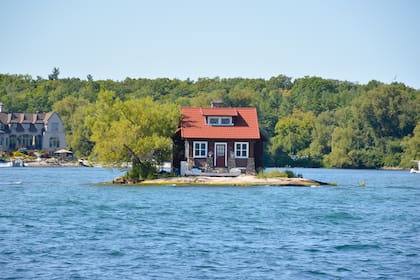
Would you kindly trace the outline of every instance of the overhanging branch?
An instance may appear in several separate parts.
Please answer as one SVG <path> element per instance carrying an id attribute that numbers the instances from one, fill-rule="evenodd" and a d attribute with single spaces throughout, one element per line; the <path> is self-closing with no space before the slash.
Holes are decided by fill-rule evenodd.
<path id="1" fill-rule="evenodd" d="M 123 147 L 128 150 L 131 155 L 133 159 L 133 161 L 134 161 L 138 163 L 140 162 L 140 158 L 137 155 L 128 145 L 124 144 L 123 143 Z"/>

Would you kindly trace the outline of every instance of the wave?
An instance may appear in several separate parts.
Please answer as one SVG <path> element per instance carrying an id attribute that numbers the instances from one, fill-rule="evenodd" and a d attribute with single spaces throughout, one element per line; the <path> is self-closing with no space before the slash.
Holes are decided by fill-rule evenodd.
<path id="1" fill-rule="evenodd" d="M 24 183 L 21 181 L 13 181 L 9 182 L 0 182 L 0 185 L 21 185 Z"/>

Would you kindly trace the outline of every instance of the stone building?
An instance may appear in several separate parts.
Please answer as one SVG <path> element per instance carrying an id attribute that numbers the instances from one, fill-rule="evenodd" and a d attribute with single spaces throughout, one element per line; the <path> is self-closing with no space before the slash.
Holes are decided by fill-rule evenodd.
<path id="1" fill-rule="evenodd" d="M 48 152 L 53 152 L 58 149 L 66 148 L 66 139 L 63 124 L 58 114 L 54 112 L 44 113 L 23 113 L 5 112 L 4 104 L 0 103 L 0 152 L 9 152 L 21 149 L 34 150 L 42 150 Z"/>

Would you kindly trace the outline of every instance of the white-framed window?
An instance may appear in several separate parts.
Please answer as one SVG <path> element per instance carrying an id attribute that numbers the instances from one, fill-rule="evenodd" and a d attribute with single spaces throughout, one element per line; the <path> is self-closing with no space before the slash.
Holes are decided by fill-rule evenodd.
<path id="1" fill-rule="evenodd" d="M 229 126 L 233 125 L 232 118 L 233 117 L 208 117 L 207 119 L 207 123 L 208 125 L 217 126 Z"/>
<path id="2" fill-rule="evenodd" d="M 249 156 L 249 143 L 247 142 L 235 142 L 235 157 L 238 158 L 248 158 Z"/>
<path id="3" fill-rule="evenodd" d="M 217 117 L 209 117 L 208 120 L 208 124 L 211 125 L 219 125 L 219 118 Z"/>
<path id="4" fill-rule="evenodd" d="M 194 141 L 193 144 L 193 152 L 194 158 L 203 158 L 207 157 L 208 145 L 209 144 L 205 141 Z"/>
<path id="5" fill-rule="evenodd" d="M 219 119 L 221 120 L 220 121 L 221 125 L 232 125 L 232 118 L 230 117 L 223 117 Z"/>

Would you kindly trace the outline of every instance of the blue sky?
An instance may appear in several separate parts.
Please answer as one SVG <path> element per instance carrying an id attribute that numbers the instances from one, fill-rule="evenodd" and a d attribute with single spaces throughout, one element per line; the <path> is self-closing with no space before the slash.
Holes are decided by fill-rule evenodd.
<path id="1" fill-rule="evenodd" d="M 60 68 L 60 77 L 77 77 L 85 79 L 89 73 L 96 79 L 154 78 L 163 77 L 195 80 L 200 77 L 223 77 L 268 78 L 282 74 L 295 78 L 311 76 L 351 81 L 363 84 L 373 79 L 389 83 L 397 80 L 420 90 L 420 1 L 412 0 L 335 0 L 259 1 L 237 0 L 219 0 L 203 1 L 183 0 L 175 1 L 155 0 L 151 1 L 119 0 L 112 1 L 98 0 L 1 0 L 0 5 L 0 73 L 27 74 L 46 78 L 55 66 Z"/>

